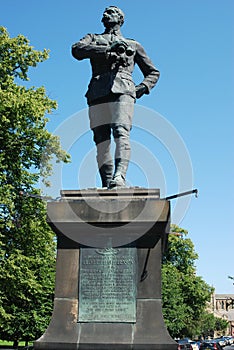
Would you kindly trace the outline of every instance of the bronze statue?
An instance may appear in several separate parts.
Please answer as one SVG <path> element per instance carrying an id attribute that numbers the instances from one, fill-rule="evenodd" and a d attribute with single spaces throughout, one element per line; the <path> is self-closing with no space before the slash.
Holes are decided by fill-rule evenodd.
<path id="1" fill-rule="evenodd" d="M 125 182 L 126 174 L 130 158 L 130 143 L 129 136 L 132 125 L 132 121 L 135 99 L 149 93 L 156 83 L 159 77 L 159 72 L 146 54 L 142 46 L 135 40 L 124 38 L 120 32 L 120 28 L 124 22 L 124 15 L 121 9 L 115 6 L 111 6 L 105 9 L 102 19 L 105 29 L 104 33 L 100 34 L 88 34 L 82 39 L 72 46 L 72 54 L 77 60 L 90 59 L 92 70 L 92 77 L 86 95 L 89 110 L 90 126 L 93 132 L 94 138 L 97 148 L 97 160 L 103 187 L 112 188 L 121 187 L 125 187 Z M 131 78 L 135 63 L 138 65 L 144 76 L 142 83 L 136 86 Z M 115 155 L 115 165 L 110 154 L 111 137 L 112 133 L 116 144 Z"/>

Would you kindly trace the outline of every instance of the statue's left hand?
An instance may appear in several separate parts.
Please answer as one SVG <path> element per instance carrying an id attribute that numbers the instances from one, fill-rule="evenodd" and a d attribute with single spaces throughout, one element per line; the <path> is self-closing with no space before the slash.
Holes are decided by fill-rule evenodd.
<path id="1" fill-rule="evenodd" d="M 147 87 L 143 84 L 142 83 L 136 86 L 136 98 L 138 99 L 144 95 L 146 92 L 147 94 Z"/>

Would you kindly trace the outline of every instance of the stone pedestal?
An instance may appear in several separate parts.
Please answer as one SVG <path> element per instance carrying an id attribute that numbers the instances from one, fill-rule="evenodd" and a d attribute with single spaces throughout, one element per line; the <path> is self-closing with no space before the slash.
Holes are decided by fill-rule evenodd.
<path id="1" fill-rule="evenodd" d="M 48 328 L 42 337 L 35 342 L 35 349 L 48 350 L 119 350 L 177 350 L 177 344 L 169 335 L 165 326 L 162 314 L 161 285 L 161 265 L 162 251 L 166 247 L 170 221 L 170 202 L 160 199 L 159 190 L 151 189 L 129 188 L 131 189 L 108 190 L 61 191 L 61 201 L 48 203 L 48 222 L 56 233 L 58 241 L 55 294 L 53 315 Z"/>

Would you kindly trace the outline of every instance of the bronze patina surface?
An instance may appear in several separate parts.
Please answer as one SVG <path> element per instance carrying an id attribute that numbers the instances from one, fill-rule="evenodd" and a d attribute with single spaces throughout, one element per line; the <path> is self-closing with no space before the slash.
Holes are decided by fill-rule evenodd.
<path id="1" fill-rule="evenodd" d="M 72 55 L 78 60 L 89 59 L 92 70 L 92 77 L 86 95 L 89 111 L 90 126 L 93 132 L 93 138 L 97 148 L 97 161 L 100 175 L 102 182 L 102 187 L 112 188 L 119 187 L 125 187 L 126 174 L 130 158 L 130 131 L 132 126 L 132 122 L 135 100 L 150 92 L 157 82 L 160 74 L 158 70 L 147 55 L 143 47 L 139 42 L 132 39 L 125 38 L 121 33 L 120 29 L 124 22 L 124 15 L 121 9 L 115 6 L 110 6 L 105 9 L 103 15 L 102 22 L 105 28 L 104 32 L 100 34 L 88 34 L 72 46 Z M 143 75 L 143 81 L 136 86 L 133 80 L 132 75 L 136 63 Z M 115 155 L 113 161 L 111 153 L 111 135 L 113 136 L 115 144 Z"/>
<path id="2" fill-rule="evenodd" d="M 136 248 L 115 248 L 98 249 L 80 248 L 80 265 L 79 288 L 79 305 L 78 322 L 136 322 L 136 277 L 137 255 Z"/>

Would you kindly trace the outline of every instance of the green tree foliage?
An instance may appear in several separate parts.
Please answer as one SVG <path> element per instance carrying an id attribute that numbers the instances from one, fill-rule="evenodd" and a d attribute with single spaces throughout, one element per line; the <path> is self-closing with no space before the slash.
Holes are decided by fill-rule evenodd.
<path id="1" fill-rule="evenodd" d="M 204 338 L 213 337 L 214 333 L 214 331 L 216 328 L 216 317 L 211 313 L 206 313 L 204 312 L 202 316 L 200 318 L 196 323 L 196 327 L 201 329 L 199 334 Z"/>
<path id="2" fill-rule="evenodd" d="M 200 277 L 196 275 L 195 260 L 199 257 L 194 250 L 194 246 L 191 240 L 185 236 L 189 233 L 175 225 L 172 225 L 171 231 L 175 234 L 169 235 L 168 249 L 164 257 L 162 271 L 162 284 L 163 306 L 163 312 L 166 324 L 171 335 L 175 337 L 192 336 L 199 334 L 201 334 L 202 320 L 207 313 L 206 308 L 211 296 L 213 289 Z"/>
<path id="3" fill-rule="evenodd" d="M 215 325 L 214 329 L 219 332 L 221 333 L 227 330 L 228 326 L 229 326 L 229 322 L 226 320 L 216 317 L 215 318 Z"/>
<path id="4" fill-rule="evenodd" d="M 225 331 L 226 331 L 229 324 L 226 320 L 216 317 L 211 313 L 204 312 L 196 323 L 196 326 L 203 338 L 212 337 L 214 336 L 214 331 L 219 332 L 221 336 Z"/>
<path id="5" fill-rule="evenodd" d="M 61 149 L 59 139 L 45 129 L 48 120 L 46 116 L 56 108 L 56 102 L 47 97 L 44 87 L 37 88 L 33 87 L 27 88 L 18 84 L 19 80 L 28 81 L 28 70 L 48 58 L 48 50 L 38 51 L 29 45 L 29 41 L 22 34 L 12 39 L 5 28 L 0 27 L 0 116 L 1 120 L 0 143 L 0 249 L 0 338 L 7 340 L 12 340 L 16 343 L 20 340 L 34 339 L 42 333 L 47 325 L 51 313 L 53 293 L 53 286 L 55 267 L 55 251 L 54 236 L 46 223 L 46 212 L 45 205 L 37 196 L 41 192 L 35 187 L 41 174 L 45 177 L 51 173 L 50 162 L 53 156 L 59 161 L 69 162 L 69 156 Z M 29 193 L 35 197 L 24 196 L 24 193 Z"/>

